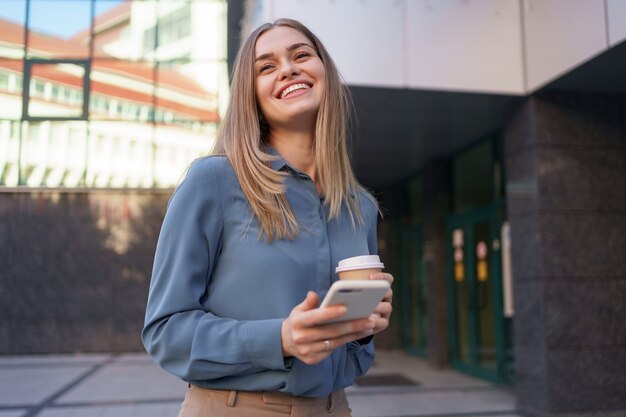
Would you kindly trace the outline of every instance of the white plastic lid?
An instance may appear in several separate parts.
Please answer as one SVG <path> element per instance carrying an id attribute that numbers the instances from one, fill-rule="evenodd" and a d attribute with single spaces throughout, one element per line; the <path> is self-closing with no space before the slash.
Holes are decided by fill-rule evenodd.
<path id="1" fill-rule="evenodd" d="M 384 269 L 384 264 L 380 262 L 380 259 L 378 255 L 366 255 L 364 256 L 358 256 L 349 258 L 339 261 L 338 265 L 336 269 L 336 273 L 352 270 L 363 269 Z"/>

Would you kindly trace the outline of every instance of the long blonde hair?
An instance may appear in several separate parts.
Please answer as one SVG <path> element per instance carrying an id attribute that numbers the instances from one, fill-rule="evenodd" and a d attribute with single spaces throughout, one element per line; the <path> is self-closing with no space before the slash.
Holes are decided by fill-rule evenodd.
<path id="1" fill-rule="evenodd" d="M 299 234 L 299 226 L 295 215 L 285 196 L 285 172 L 273 171 L 270 162 L 276 158 L 266 152 L 268 143 L 267 128 L 256 100 L 254 56 L 256 43 L 261 35 L 275 26 L 286 26 L 299 31 L 311 41 L 325 67 L 326 77 L 325 89 L 318 113 L 315 129 L 314 149 L 318 181 L 332 220 L 339 216 L 342 206 L 346 205 L 353 225 L 362 222 L 359 206 L 358 195 L 362 189 L 353 173 L 348 156 L 346 141 L 349 117 L 353 109 L 351 96 L 329 54 L 318 38 L 307 28 L 299 22 L 291 19 L 280 19 L 272 23 L 266 23 L 251 33 L 239 51 L 234 64 L 230 101 L 221 124 L 212 154 L 227 155 L 237 176 L 241 187 L 261 227 L 261 232 L 270 242 L 275 239 L 292 239 Z"/>

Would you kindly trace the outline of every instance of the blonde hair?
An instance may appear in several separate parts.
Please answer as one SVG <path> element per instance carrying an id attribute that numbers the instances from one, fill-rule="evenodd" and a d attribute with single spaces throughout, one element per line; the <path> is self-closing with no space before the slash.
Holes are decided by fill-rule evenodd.
<path id="1" fill-rule="evenodd" d="M 255 97 L 255 70 L 254 63 L 256 42 L 262 34 L 276 26 L 290 27 L 302 33 L 311 41 L 325 68 L 326 81 L 315 127 L 314 149 L 318 181 L 332 220 L 339 216 L 343 205 L 347 207 L 352 224 L 363 223 L 359 208 L 358 193 L 362 190 L 352 170 L 348 155 L 346 141 L 349 117 L 353 108 L 351 96 L 329 54 L 318 38 L 307 28 L 299 22 L 291 19 L 281 19 L 264 24 L 251 33 L 240 49 L 236 58 L 233 71 L 230 101 L 221 124 L 213 154 L 227 155 L 237 176 L 241 187 L 261 227 L 261 232 L 270 242 L 275 239 L 294 239 L 299 233 L 299 226 L 295 215 L 285 196 L 285 177 L 288 173 L 273 171 L 270 163 L 277 158 L 266 152 L 268 141 L 266 123 L 263 118 Z"/>

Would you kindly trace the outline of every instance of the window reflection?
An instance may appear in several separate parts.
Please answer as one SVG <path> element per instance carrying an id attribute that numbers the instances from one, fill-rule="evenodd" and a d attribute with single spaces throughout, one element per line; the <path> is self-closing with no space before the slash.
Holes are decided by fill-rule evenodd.
<path id="1" fill-rule="evenodd" d="M 29 186 L 44 186 L 49 187 L 66 186 L 73 187 L 81 185 L 85 167 L 85 150 L 86 122 L 75 121 L 66 122 L 41 121 L 43 122 L 24 122 L 22 135 L 21 176 L 22 183 Z"/>
<path id="2" fill-rule="evenodd" d="M 0 8 L 0 38 L 3 42 L 0 42 L 0 58 L 13 58 L 22 59 L 24 56 L 24 44 L 26 8 L 26 0 L 15 0 L 13 1 L 4 2 Z"/>
<path id="3" fill-rule="evenodd" d="M 91 120 L 124 120 L 150 122 L 154 120 L 154 89 L 155 71 L 152 65 L 142 62 L 132 62 L 110 59 L 94 59 L 92 63 L 91 76 L 90 116 Z"/>
<path id="4" fill-rule="evenodd" d="M 18 185 L 19 177 L 19 156 L 20 134 L 20 122 L 13 120 L 0 120 L 0 184 L 8 186 L 14 186 Z"/>
<path id="5" fill-rule="evenodd" d="M 191 3 L 182 1 L 176 2 L 160 2 L 156 10 L 157 18 L 148 26 L 144 28 L 142 36 L 143 40 L 142 51 L 144 56 L 150 59 L 163 60 L 167 60 L 173 57 L 180 59 L 183 57 L 190 59 L 191 50 L 193 45 L 191 35 L 191 26 L 192 10 Z"/>
<path id="6" fill-rule="evenodd" d="M 214 122 L 218 120 L 218 106 L 217 93 L 208 86 L 206 81 L 215 78 L 210 72 L 204 72 L 204 76 L 194 76 L 194 67 L 188 64 L 176 62 L 166 66 L 158 65 L 157 70 L 157 87 L 155 97 L 156 104 L 155 121 L 161 124 L 176 124 L 182 126 L 190 126 L 195 121 Z M 209 69 L 205 66 L 205 71 Z"/>
<path id="7" fill-rule="evenodd" d="M 227 55 L 226 50 L 227 46 L 225 36 L 216 36 L 216 34 L 226 34 L 227 28 L 227 6 L 225 1 L 214 1 L 214 2 L 199 0 L 190 2 L 192 9 L 192 37 L 190 40 L 194 46 L 191 49 L 191 59 L 194 61 L 218 61 L 226 58 Z M 207 25 L 206 17 L 209 17 L 211 24 Z"/>
<path id="8" fill-rule="evenodd" d="M 194 159 L 202 155 L 206 155 L 212 146 L 216 131 L 216 123 L 212 122 L 197 122 L 192 122 L 187 126 L 182 127 L 177 125 L 161 126 L 155 130 L 155 166 L 159 167 L 155 171 L 155 185 L 160 186 L 165 186 L 178 183 L 187 165 Z"/>
<path id="9" fill-rule="evenodd" d="M 152 125 L 144 123 L 114 122 L 92 122 L 90 127 L 87 181 L 87 186 L 98 187 L 151 187 L 153 183 L 152 173 L 153 169 L 153 143 L 154 130 Z"/>
<path id="10" fill-rule="evenodd" d="M 209 152 L 216 135 L 220 112 L 227 98 L 228 86 L 226 63 L 226 1 L 146 0 L 29 0 L 27 17 L 27 0 L 12 0 L 0 6 L 0 186 L 69 187 L 170 187 L 177 184 L 187 165 L 194 159 Z M 93 3 L 95 16 L 91 16 Z"/>
<path id="11" fill-rule="evenodd" d="M 21 119 L 22 105 L 23 66 L 23 61 L 19 60 L 10 60 L 0 59 L 0 119 L 17 120 Z"/>
<path id="12" fill-rule="evenodd" d="M 158 0 L 132 1 L 105 0 L 95 0 L 96 15 L 94 19 L 93 56 L 101 58 L 106 57 L 111 57 L 133 61 L 148 60 L 144 54 L 144 36 L 145 28 L 150 26 L 155 19 Z M 91 33 L 87 30 L 74 37 L 81 42 L 87 44 Z"/>
<path id="13" fill-rule="evenodd" d="M 89 45 L 75 41 L 74 36 L 90 28 L 91 18 L 91 10 L 90 1 L 62 0 L 30 0 L 29 17 L 28 57 L 47 58 L 57 58 L 64 59 L 68 58 L 81 59 L 87 58 L 89 54 Z"/>
<path id="14" fill-rule="evenodd" d="M 29 77 L 28 88 L 28 117 L 67 118 L 79 118 L 83 116 L 83 102 L 85 69 L 84 65 L 69 63 L 54 64 L 50 63 L 32 63 L 28 72 Z"/>

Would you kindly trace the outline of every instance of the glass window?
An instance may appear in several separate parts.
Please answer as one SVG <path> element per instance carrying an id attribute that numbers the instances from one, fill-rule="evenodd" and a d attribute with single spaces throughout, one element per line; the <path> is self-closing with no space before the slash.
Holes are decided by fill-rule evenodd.
<path id="1" fill-rule="evenodd" d="M 453 162 L 453 191 L 454 211 L 457 212 L 487 204 L 493 201 L 494 197 L 494 165 L 493 161 L 492 140 L 485 140 L 454 157 Z"/>
<path id="2" fill-rule="evenodd" d="M 26 4 L 26 0 L 13 0 L 11 1 L 5 1 L 0 8 L 0 58 L 13 58 L 22 59 L 24 56 L 24 42 L 25 30 Z"/>
<path id="3" fill-rule="evenodd" d="M 155 185 L 161 187 L 173 186 L 178 183 L 186 168 L 194 159 L 208 154 L 214 143 L 215 133 L 215 123 L 197 123 L 184 126 L 173 124 L 157 124 L 155 131 L 155 166 L 159 168 L 155 170 Z"/>
<path id="4" fill-rule="evenodd" d="M 0 59 L 0 119 L 20 120 L 22 113 L 22 94 L 23 72 L 23 61 L 17 60 Z"/>
<path id="5" fill-rule="evenodd" d="M 72 187 L 84 185 L 84 179 L 87 162 L 87 122 L 72 121 L 70 122 L 65 122 L 66 128 L 64 131 L 67 136 L 66 147 L 67 151 L 65 160 L 66 170 L 63 180 L 62 185 L 68 187 Z"/>
<path id="6" fill-rule="evenodd" d="M 131 13 L 132 9 L 143 8 L 143 5 L 135 5 L 133 1 L 117 0 L 96 0 L 95 5 L 93 48 L 93 57 L 113 57 L 123 59 L 139 59 L 140 55 L 140 50 L 135 45 L 131 23 Z M 142 20 L 140 19 L 135 19 L 135 25 Z M 90 36 L 87 32 L 84 36 Z"/>
<path id="7" fill-rule="evenodd" d="M 27 116 L 31 118 L 83 118 L 83 88 L 85 73 L 85 65 L 71 62 L 59 63 L 34 62 L 29 64 L 27 73 L 30 77 L 29 82 L 29 90 Z"/>
<path id="8" fill-rule="evenodd" d="M 75 187 L 81 185 L 85 168 L 86 122 L 75 121 L 67 122 L 43 121 L 39 122 L 23 122 L 22 145 L 21 180 L 23 184 L 35 187 Z"/>
<path id="9" fill-rule="evenodd" d="M 191 3 L 182 0 L 174 2 L 158 2 L 157 7 L 153 11 L 156 18 L 142 28 L 142 56 L 147 59 L 154 60 L 169 60 L 182 54 L 190 54 L 193 43 L 191 38 L 192 32 L 192 10 Z"/>
<path id="10" fill-rule="evenodd" d="M 27 0 L 0 1 L 0 146 L 0 186 L 21 185 L 40 187 L 171 187 L 176 185 L 188 164 L 194 159 L 207 153 L 213 145 L 219 120 L 219 114 L 228 96 L 228 77 L 226 63 L 226 0 L 30 0 L 27 17 Z M 87 78 L 89 90 L 84 90 Z"/>
<path id="11" fill-rule="evenodd" d="M 0 120 L 0 186 L 18 186 L 19 177 L 18 170 L 19 159 L 20 121 Z"/>
<path id="12" fill-rule="evenodd" d="M 155 70 L 152 64 L 145 62 L 132 62 L 109 59 L 94 59 L 92 64 L 90 85 L 91 91 L 89 111 L 90 120 L 122 120 L 151 122 L 154 114 L 153 107 Z"/>
<path id="13" fill-rule="evenodd" d="M 197 0 L 190 3 L 191 7 L 191 23 L 193 36 L 191 49 L 192 53 L 192 59 L 198 61 L 219 61 L 227 59 L 227 6 L 226 2 L 209 2 L 201 0 Z"/>
<path id="14" fill-rule="evenodd" d="M 87 186 L 94 187 L 127 187 L 131 188 L 142 187 L 151 187 L 153 183 L 153 149 L 154 125 L 147 123 L 100 121 L 95 121 L 90 124 L 89 148 L 87 178 Z"/>
<path id="15" fill-rule="evenodd" d="M 96 44 L 107 44 L 100 48 L 96 48 L 100 51 L 99 53 L 122 59 L 126 59 L 134 61 L 154 61 L 155 58 L 154 53 L 156 47 L 157 41 L 156 23 L 159 15 L 160 4 L 177 4 L 181 1 L 142 0 L 129 2 L 129 10 L 126 16 L 122 10 L 118 9 L 118 13 L 121 17 L 118 16 L 119 23 L 116 32 L 107 35 L 112 39 L 104 39 L 105 34 L 100 30 L 96 30 Z M 124 6 L 117 6 L 121 8 Z"/>
<path id="16" fill-rule="evenodd" d="M 421 175 L 417 175 L 408 182 L 407 186 L 408 200 L 408 204 L 409 212 L 407 217 L 411 224 L 418 224 L 422 222 L 423 202 L 423 188 L 422 179 Z"/>
<path id="17" fill-rule="evenodd" d="M 218 111 L 219 107 L 217 86 L 218 82 L 210 72 L 203 72 L 202 69 L 206 70 L 206 66 L 201 65 L 197 66 L 192 64 L 168 65 L 163 68 L 160 64 L 157 71 L 156 106 L 156 122 L 161 123 L 185 126 L 195 121 L 208 122 L 217 122 L 219 118 Z"/>
<path id="18" fill-rule="evenodd" d="M 174 9 L 159 17 L 157 24 L 158 26 L 157 47 L 165 47 L 182 39 L 190 37 L 191 31 L 191 4 L 184 2 L 179 2 L 177 3 L 170 3 L 169 7 L 174 7 Z M 160 9 L 164 8 L 165 4 L 161 2 Z"/>
<path id="19" fill-rule="evenodd" d="M 89 54 L 89 37 L 91 17 L 91 6 L 90 1 L 62 0 L 30 0 L 29 15 L 29 32 L 27 54 L 28 58 L 53 59 L 86 59 Z"/>

